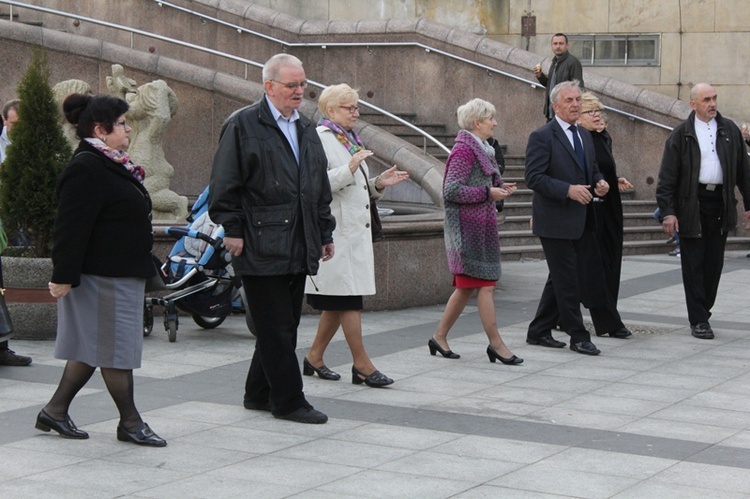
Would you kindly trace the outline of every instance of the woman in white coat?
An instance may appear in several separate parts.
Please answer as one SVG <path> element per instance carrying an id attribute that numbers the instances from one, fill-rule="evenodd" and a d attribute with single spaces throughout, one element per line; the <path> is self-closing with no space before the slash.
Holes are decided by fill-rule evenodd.
<path id="1" fill-rule="evenodd" d="M 336 246 L 336 254 L 331 260 L 321 263 L 318 275 L 308 280 L 306 287 L 307 303 L 321 312 L 316 338 L 303 362 L 303 374 L 311 376 L 316 372 L 321 379 L 338 380 L 340 375 L 330 370 L 323 361 L 324 352 L 340 326 L 353 356 L 352 383 L 380 387 L 391 385 L 394 381 L 376 369 L 366 352 L 362 341 L 361 314 L 363 307 L 363 296 L 375 294 L 374 260 L 370 222 L 370 192 L 376 200 L 381 197 L 384 189 L 407 179 L 409 175 L 392 167 L 371 180 L 365 159 L 374 154 L 365 148 L 353 128 L 359 115 L 358 93 L 345 83 L 326 88 L 321 94 L 318 105 L 321 115 L 317 129 L 328 159 L 328 173 L 333 199 L 330 209 L 336 220 L 336 228 L 333 235 Z"/>

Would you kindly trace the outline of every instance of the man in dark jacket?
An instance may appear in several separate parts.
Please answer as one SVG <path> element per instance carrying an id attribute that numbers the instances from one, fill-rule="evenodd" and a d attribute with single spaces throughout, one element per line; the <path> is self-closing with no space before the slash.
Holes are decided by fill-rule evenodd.
<path id="1" fill-rule="evenodd" d="M 584 84 L 581 62 L 567 51 L 569 46 L 567 36 L 562 33 L 558 33 L 552 36 L 551 45 L 552 50 L 555 55 L 552 61 L 549 71 L 549 77 L 543 74 L 540 64 L 534 68 L 534 74 L 540 83 L 546 87 L 543 113 L 549 122 L 555 114 L 550 101 L 550 92 L 557 84 L 566 81 L 578 80 L 578 81 L 583 92 Z"/>
<path id="2" fill-rule="evenodd" d="M 680 235 L 682 273 L 691 332 L 695 338 L 714 339 L 714 333 L 708 321 L 714 304 L 723 267 L 724 252 L 728 231 L 735 229 L 737 224 L 735 185 L 742 194 L 745 212 L 744 221 L 750 220 L 750 165 L 741 131 L 732 121 L 723 118 L 717 111 L 717 93 L 708 83 L 699 83 L 690 90 L 690 105 L 693 110 L 688 119 L 673 130 L 666 142 L 657 185 L 656 196 L 663 220 L 663 231 L 671 237 L 676 233 Z"/>
<path id="3" fill-rule="evenodd" d="M 241 277 L 248 300 L 249 311 L 256 327 L 256 346 L 246 382 L 244 404 L 247 409 L 271 411 L 275 417 L 303 423 L 325 423 L 328 416 L 312 408 L 303 395 L 301 374 L 295 352 L 306 276 L 316 274 L 320 259 L 329 260 L 334 254 L 333 233 L 335 221 L 330 211 L 331 194 L 327 174 L 327 160 L 316 131 L 308 119 L 298 113 L 307 83 L 301 61 L 289 54 L 277 54 L 265 63 L 262 73 L 266 94 L 257 103 L 234 112 L 224 123 L 214 161 L 210 183 L 209 212 L 211 218 L 225 228 L 224 244 L 233 257 L 233 267 Z"/>
<path id="4" fill-rule="evenodd" d="M 2 109 L 2 126 L 0 129 L 0 163 L 4 161 L 6 147 L 10 144 L 8 134 L 18 118 L 18 109 L 20 101 L 13 100 L 6 103 Z M 0 366 L 27 366 L 33 361 L 30 357 L 19 355 L 9 348 L 8 340 L 0 342 Z M 0 288 L 3 288 L 2 268 L 0 262 Z"/>

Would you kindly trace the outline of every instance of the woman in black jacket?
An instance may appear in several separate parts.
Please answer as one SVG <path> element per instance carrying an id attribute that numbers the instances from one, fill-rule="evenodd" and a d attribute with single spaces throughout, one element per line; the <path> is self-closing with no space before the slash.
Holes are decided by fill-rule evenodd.
<path id="1" fill-rule="evenodd" d="M 142 445 L 163 447 L 167 443 L 153 432 L 142 419 L 135 405 L 133 394 L 133 369 L 140 367 L 143 337 L 142 330 L 145 280 L 155 274 L 150 254 L 153 240 L 150 218 L 151 202 L 143 183 L 144 169 L 132 163 L 123 149 L 128 147 L 130 128 L 125 120 L 128 103 L 115 97 L 72 94 L 62 104 L 66 119 L 77 127 L 77 133 L 82 139 L 72 159 L 60 177 L 58 185 L 58 205 L 53 248 L 53 274 L 49 287 L 51 295 L 58 299 L 58 326 L 54 357 L 68 360 L 56 392 L 37 417 L 36 428 L 45 431 L 55 430 L 65 438 L 86 439 L 89 435 L 75 426 L 69 415 L 69 406 L 77 393 L 88 381 L 98 367 L 120 414 L 116 435 L 118 440 Z"/>
<path id="2" fill-rule="evenodd" d="M 598 202 L 594 204 L 597 223 L 596 235 L 604 269 L 604 278 L 608 291 L 616 307 L 619 294 L 623 245 L 623 212 L 620 194 L 634 187 L 626 178 L 618 176 L 615 162 L 612 152 L 612 139 L 608 132 L 602 115 L 603 105 L 596 96 L 589 92 L 583 92 L 582 97 L 579 124 L 591 132 L 596 152 L 596 160 L 600 171 L 603 175 L 606 182 L 611 186 L 607 195 L 602 198 L 597 198 Z"/>

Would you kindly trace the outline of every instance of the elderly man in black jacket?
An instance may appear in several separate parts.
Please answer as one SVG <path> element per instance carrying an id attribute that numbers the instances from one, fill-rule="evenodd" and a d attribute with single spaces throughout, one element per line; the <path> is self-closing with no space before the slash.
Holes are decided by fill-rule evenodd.
<path id="1" fill-rule="evenodd" d="M 723 267 L 724 250 L 728 232 L 736 228 L 737 221 L 735 185 L 743 196 L 745 229 L 750 218 L 750 164 L 740 129 L 731 121 L 723 118 L 717 111 L 717 93 L 709 83 L 698 83 L 690 91 L 690 104 L 693 111 L 685 122 L 676 127 L 667 140 L 660 169 L 656 195 L 663 219 L 663 231 L 670 236 L 679 233 L 681 245 L 681 266 L 691 332 L 695 338 L 714 339 L 714 333 L 708 321 L 714 304 Z"/>
<path id="2" fill-rule="evenodd" d="M 543 74 L 540 64 L 534 68 L 534 74 L 538 81 L 546 87 L 544 107 L 543 111 L 547 121 L 551 121 L 555 114 L 550 98 L 550 94 L 552 90 L 558 83 L 577 80 L 581 89 L 584 90 L 584 83 L 581 62 L 574 56 L 568 52 L 569 45 L 567 36 L 562 33 L 556 33 L 551 40 L 551 46 L 552 50 L 555 55 L 552 60 L 549 71 L 549 76 Z"/>
<path id="3" fill-rule="evenodd" d="M 332 198 L 327 173 L 327 160 L 318 135 L 308 119 L 298 113 L 307 83 L 301 61 L 289 54 L 277 54 L 267 61 L 262 72 L 265 94 L 257 103 L 234 112 L 223 125 L 210 181 L 209 213 L 212 220 L 223 225 L 225 232 L 224 244 L 233 257 L 234 270 L 241 276 L 248 300 L 249 311 L 256 326 L 256 346 L 246 382 L 244 404 L 247 409 L 271 411 L 274 417 L 304 423 L 326 423 L 327 416 L 313 408 L 305 399 L 299 365 L 295 352 L 306 276 L 316 274 L 320 259 L 329 260 L 334 254 L 333 233 L 335 222 L 329 207 Z"/>

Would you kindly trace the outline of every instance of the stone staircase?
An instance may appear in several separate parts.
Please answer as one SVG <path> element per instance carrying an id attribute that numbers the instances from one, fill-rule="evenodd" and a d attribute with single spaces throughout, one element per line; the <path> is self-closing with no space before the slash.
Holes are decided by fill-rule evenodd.
<path id="1" fill-rule="evenodd" d="M 501 241 L 501 253 L 504 260 L 536 259 L 545 258 L 538 238 L 533 235 L 529 227 L 531 212 L 532 191 L 526 187 L 524 179 L 524 156 L 506 155 L 506 169 L 503 176 L 506 181 L 516 183 L 519 190 L 506 202 L 498 228 Z M 635 192 L 622 194 L 624 225 L 624 255 L 669 253 L 675 246 L 665 244 L 667 237 L 653 216 L 657 206 L 655 199 L 647 200 L 635 200 Z M 428 141 L 420 134 L 403 125 L 397 124 L 388 117 L 365 111 L 362 116 L 363 120 L 376 125 L 420 148 L 440 160 L 444 162 L 448 155 L 437 146 Z M 416 124 L 417 115 L 399 115 L 402 119 L 414 123 L 448 147 L 452 147 L 455 135 L 447 132 L 444 124 Z M 750 250 L 750 237 L 729 236 L 726 250 Z"/>

